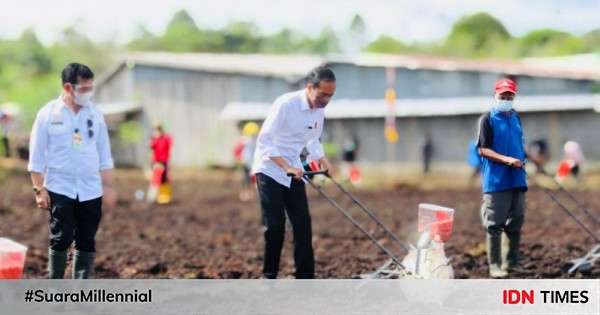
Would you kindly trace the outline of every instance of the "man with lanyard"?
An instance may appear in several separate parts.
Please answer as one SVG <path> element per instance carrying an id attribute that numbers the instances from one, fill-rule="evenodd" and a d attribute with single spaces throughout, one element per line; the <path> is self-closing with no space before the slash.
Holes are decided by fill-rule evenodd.
<path id="1" fill-rule="evenodd" d="M 524 221 L 525 195 L 527 188 L 526 174 L 523 166 L 526 158 L 522 126 L 519 116 L 512 106 L 517 90 L 515 82 L 509 79 L 502 79 L 495 84 L 495 103 L 491 110 L 480 118 L 479 129 L 478 147 L 482 158 L 482 182 L 483 200 L 481 211 L 483 224 L 486 229 L 486 240 L 490 277 L 499 278 L 508 276 L 507 271 L 518 267 L 519 259 L 519 246 L 522 226 Z M 505 254 L 502 245 L 503 241 L 507 241 L 507 249 Z"/>
<path id="2" fill-rule="evenodd" d="M 50 242 L 48 258 L 49 278 L 60 279 L 64 277 L 68 249 L 74 240 L 74 246 L 72 278 L 91 278 L 95 253 L 95 236 L 101 219 L 103 201 L 106 208 L 115 207 L 116 195 L 113 189 L 113 165 L 107 128 L 103 115 L 92 103 L 94 73 L 86 66 L 76 63 L 70 63 L 62 71 L 62 94 L 39 110 L 31 132 L 28 170 L 31 174 L 36 204 L 40 208 L 49 210 L 49 222 Z"/>
<path id="3" fill-rule="evenodd" d="M 326 158 L 319 138 L 323 130 L 324 118 L 324 109 L 334 94 L 336 87 L 336 79 L 334 73 L 326 67 L 317 67 L 307 75 L 305 89 L 285 94 L 276 99 L 270 110 L 258 136 L 252 173 L 256 175 L 261 208 L 265 242 L 263 268 L 263 277 L 270 279 L 277 278 L 282 247 L 284 241 L 286 212 L 293 229 L 294 243 L 294 255 L 296 268 L 295 277 L 302 279 L 314 279 L 314 256 L 312 244 L 312 228 L 304 182 L 302 181 L 303 171 L 300 155 L 305 146 L 312 160 L 318 161 L 322 170 L 331 170 L 330 162 Z M 293 173 L 293 178 L 287 175 Z"/>

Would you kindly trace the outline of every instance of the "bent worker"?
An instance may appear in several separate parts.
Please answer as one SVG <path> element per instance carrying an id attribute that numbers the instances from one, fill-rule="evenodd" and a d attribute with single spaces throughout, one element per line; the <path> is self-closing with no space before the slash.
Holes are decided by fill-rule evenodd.
<path id="1" fill-rule="evenodd" d="M 570 174 L 576 179 L 579 179 L 580 169 L 583 164 L 585 160 L 583 152 L 578 142 L 572 141 L 567 141 L 564 145 L 564 156 L 560 163 L 556 173 L 555 179 L 558 183 L 562 184 Z"/>
<path id="2" fill-rule="evenodd" d="M 275 100 L 259 133 L 252 172 L 256 175 L 261 208 L 265 242 L 263 268 L 263 277 L 271 279 L 277 278 L 281 252 L 284 240 L 286 212 L 293 229 L 294 243 L 295 277 L 306 279 L 314 278 L 314 257 L 312 243 L 312 228 L 304 182 L 302 181 L 303 171 L 300 156 L 302 149 L 306 146 L 311 159 L 318 161 L 322 170 L 331 170 L 331 166 L 324 154 L 323 148 L 319 140 L 323 129 L 324 119 L 324 109 L 336 91 L 336 79 L 334 73 L 326 67 L 317 67 L 308 74 L 304 89 L 282 95 Z M 293 178 L 287 175 L 293 173 Z"/>
<path id="3" fill-rule="evenodd" d="M 524 167 L 526 154 L 523 139 L 523 132 L 519 115 L 512 107 L 517 89 L 515 82 L 509 79 L 504 79 L 497 82 L 495 86 L 495 103 L 490 111 L 480 117 L 478 146 L 482 159 L 482 181 L 483 201 L 481 209 L 482 220 L 486 231 L 486 242 L 490 276 L 495 278 L 506 277 L 510 269 L 517 268 L 519 263 L 519 248 L 525 208 L 525 195 L 527 188 L 526 173 Z M 506 240 L 508 249 L 506 253 L 502 253 L 502 243 Z M 507 238 L 502 237 L 503 232 Z"/>
<path id="4" fill-rule="evenodd" d="M 150 145 L 152 152 L 152 167 L 153 173 L 151 186 L 148 195 L 148 201 L 153 202 L 155 201 L 160 204 L 165 204 L 171 202 L 171 187 L 169 181 L 169 168 L 168 168 L 172 143 L 172 139 L 170 135 L 165 132 L 163 127 L 161 124 L 157 124 L 154 129 L 153 137 L 151 138 Z"/>
<path id="5" fill-rule="evenodd" d="M 64 277 L 68 250 L 74 240 L 74 246 L 72 278 L 91 278 L 95 254 L 95 236 L 101 220 L 103 206 L 109 209 L 114 207 L 116 200 L 116 194 L 113 188 L 113 160 L 111 155 L 108 131 L 103 115 L 92 102 L 94 73 L 87 66 L 77 63 L 70 63 L 62 70 L 62 94 L 40 109 L 34 122 L 30 140 L 30 155 L 28 170 L 31 174 L 36 203 L 39 208 L 49 210 L 50 240 L 48 259 L 49 278 L 60 279 Z"/>

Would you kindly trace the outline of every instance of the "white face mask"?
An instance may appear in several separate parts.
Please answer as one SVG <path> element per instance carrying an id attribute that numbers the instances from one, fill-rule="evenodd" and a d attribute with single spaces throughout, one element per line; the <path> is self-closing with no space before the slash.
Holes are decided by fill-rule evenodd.
<path id="1" fill-rule="evenodd" d="M 74 92 L 74 102 L 78 105 L 84 107 L 88 106 L 91 104 L 93 97 L 93 91 L 91 91 L 84 93 L 80 93 Z"/>
<path id="2" fill-rule="evenodd" d="M 496 99 L 496 103 L 494 107 L 495 110 L 502 112 L 507 112 L 512 110 L 513 106 L 513 101 L 511 100 L 502 100 Z"/>

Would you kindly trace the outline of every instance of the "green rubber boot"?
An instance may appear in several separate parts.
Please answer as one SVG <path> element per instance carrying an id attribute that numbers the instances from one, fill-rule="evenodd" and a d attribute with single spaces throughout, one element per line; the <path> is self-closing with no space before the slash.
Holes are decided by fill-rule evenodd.
<path id="1" fill-rule="evenodd" d="M 49 248 L 48 259 L 48 263 L 49 279 L 64 279 L 67 257 L 67 251 L 56 251 Z"/>
<path id="2" fill-rule="evenodd" d="M 75 250 L 74 254 L 73 269 L 73 273 L 72 275 L 73 279 L 89 279 L 92 277 L 95 254 L 94 252 L 87 252 L 79 251 Z"/>

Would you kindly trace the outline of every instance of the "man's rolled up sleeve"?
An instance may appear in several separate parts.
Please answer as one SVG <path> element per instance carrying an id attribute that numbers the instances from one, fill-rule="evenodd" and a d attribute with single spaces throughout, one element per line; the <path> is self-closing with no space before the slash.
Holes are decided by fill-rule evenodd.
<path id="1" fill-rule="evenodd" d="M 47 129 L 47 118 L 44 112 L 40 111 L 37 115 L 32 128 L 29 144 L 29 159 L 27 168 L 29 172 L 41 173 L 45 173 L 46 169 L 47 144 L 48 140 Z"/>

